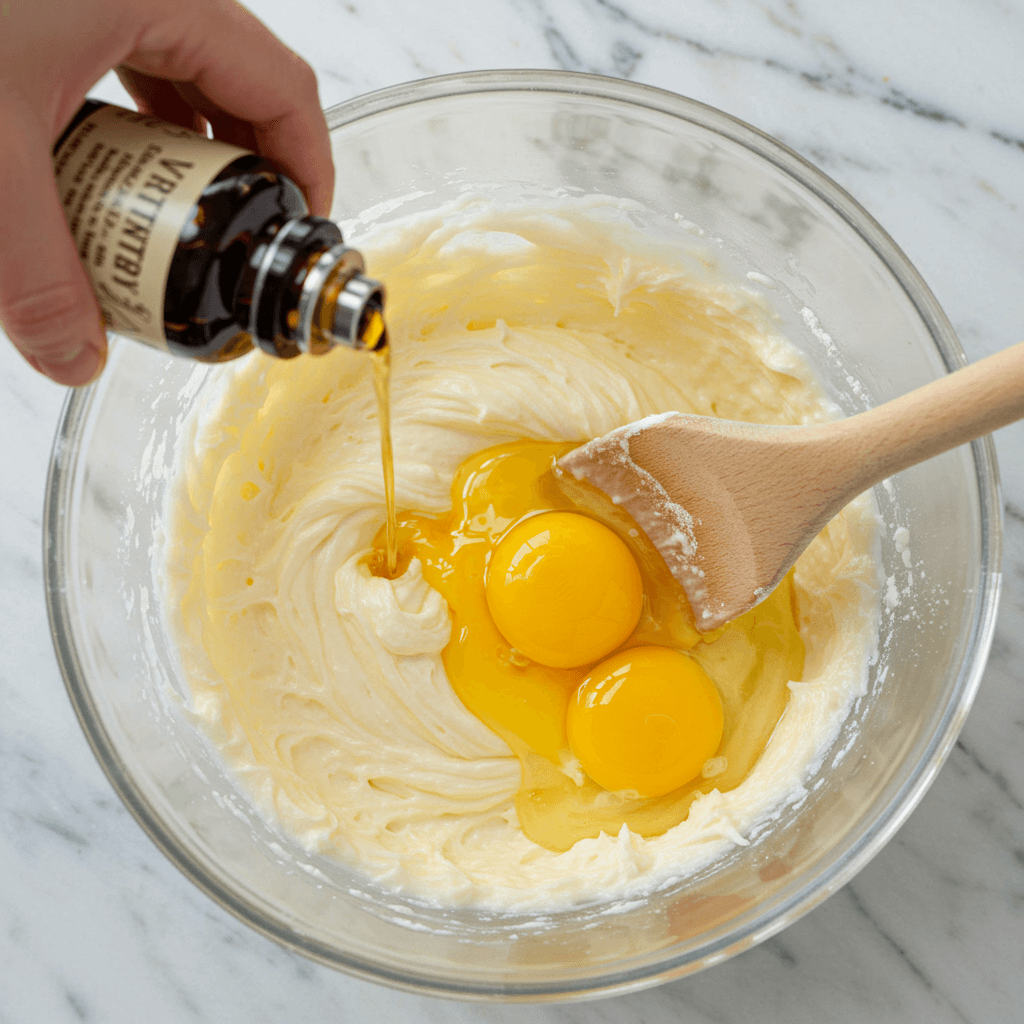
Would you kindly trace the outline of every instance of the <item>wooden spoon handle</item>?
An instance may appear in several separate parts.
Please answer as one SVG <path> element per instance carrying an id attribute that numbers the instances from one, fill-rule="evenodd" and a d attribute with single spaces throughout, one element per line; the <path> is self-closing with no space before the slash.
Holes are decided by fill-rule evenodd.
<path id="1" fill-rule="evenodd" d="M 1024 342 L 960 369 L 871 410 L 829 425 L 843 436 L 842 447 L 863 468 L 853 489 L 856 494 L 894 474 L 1024 417 Z"/>

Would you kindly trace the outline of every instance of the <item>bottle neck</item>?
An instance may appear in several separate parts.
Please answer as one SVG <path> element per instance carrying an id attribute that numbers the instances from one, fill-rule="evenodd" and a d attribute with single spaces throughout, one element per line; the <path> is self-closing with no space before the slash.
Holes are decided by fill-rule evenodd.
<path id="1" fill-rule="evenodd" d="M 364 264 L 360 253 L 341 244 L 324 253 L 307 274 L 300 303 L 300 331 L 308 341 L 308 351 L 319 354 L 337 345 L 359 350 L 376 350 L 388 343 L 383 320 L 385 290 L 382 284 L 363 275 Z"/>
<path id="2" fill-rule="evenodd" d="M 358 349 L 379 347 L 384 341 L 382 313 L 384 298 L 383 285 L 362 275 L 364 265 L 360 253 L 344 245 L 340 231 L 333 221 L 307 215 L 276 224 L 254 248 L 255 274 L 244 320 L 255 343 L 271 354 L 287 358 L 303 352 L 321 354 L 338 345 Z"/>

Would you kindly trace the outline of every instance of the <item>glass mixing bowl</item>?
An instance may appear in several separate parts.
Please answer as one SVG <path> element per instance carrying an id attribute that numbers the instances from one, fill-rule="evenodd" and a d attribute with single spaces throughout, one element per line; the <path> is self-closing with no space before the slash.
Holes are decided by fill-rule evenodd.
<path id="1" fill-rule="evenodd" d="M 510 916 L 434 908 L 376 887 L 339 863 L 309 854 L 259 815 L 189 718 L 187 693 L 163 625 L 161 572 L 153 557 L 163 531 L 163 500 L 179 437 L 220 371 L 162 355 L 134 342 L 115 342 L 103 379 L 68 398 L 54 444 L 45 511 L 45 576 L 54 643 L 70 696 L 96 755 L 125 803 L 168 857 L 217 902 L 253 927 L 314 959 L 360 976 L 415 990 L 468 998 L 539 999 L 622 992 L 687 974 L 735 955 L 792 923 L 851 879 L 899 828 L 939 770 L 965 719 L 989 649 L 998 598 L 1001 521 L 995 451 L 988 437 L 914 468 L 878 488 L 884 571 L 902 589 L 916 581 L 896 609 L 884 609 L 879 658 L 871 670 L 869 693 L 859 701 L 800 805 L 789 808 L 751 843 L 698 874 L 633 904 Z M 861 207 L 824 175 L 766 135 L 702 104 L 634 83 L 566 73 L 504 70 L 414 82 L 355 99 L 328 111 L 338 182 L 335 212 L 356 245 L 365 226 L 441 205 L 472 185 L 500 198 L 595 192 L 638 201 L 645 230 L 710 249 L 729 271 L 768 291 L 789 337 L 802 349 L 830 396 L 846 414 L 886 400 L 963 364 L 963 352 L 936 301 L 901 251 Z M 912 571 L 893 535 L 899 526 L 911 531 Z"/>

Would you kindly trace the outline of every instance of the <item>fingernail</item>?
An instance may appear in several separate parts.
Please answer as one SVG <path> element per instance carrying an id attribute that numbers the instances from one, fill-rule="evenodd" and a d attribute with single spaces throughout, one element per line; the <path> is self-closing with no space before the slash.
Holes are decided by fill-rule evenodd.
<path id="1" fill-rule="evenodd" d="M 58 383 L 70 386 L 84 386 L 91 383 L 99 377 L 105 365 L 107 352 L 93 343 L 88 343 L 76 352 L 70 354 L 68 358 L 60 362 L 45 362 L 34 359 L 32 361 L 40 371 Z"/>

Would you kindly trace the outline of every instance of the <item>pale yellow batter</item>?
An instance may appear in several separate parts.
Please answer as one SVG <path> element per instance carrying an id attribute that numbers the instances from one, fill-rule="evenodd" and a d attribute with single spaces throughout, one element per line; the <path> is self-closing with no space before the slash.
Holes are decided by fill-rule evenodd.
<path id="1" fill-rule="evenodd" d="M 439 902 L 522 909 L 624 897 L 700 868 L 738 843 L 784 801 L 798 798 L 809 770 L 821 760 L 864 682 L 877 631 L 878 577 L 873 506 L 863 497 L 833 522 L 800 561 L 796 574 L 807 654 L 805 672 L 760 762 L 739 788 L 698 798 L 684 823 L 650 840 L 628 833 L 585 840 L 558 854 L 532 844 L 517 827 L 514 803 L 521 771 L 509 748 L 461 705 L 446 679 L 440 656 L 451 634 L 447 605 L 421 578 L 417 561 L 395 582 L 371 576 L 360 560 L 384 519 L 376 405 L 365 356 L 339 350 L 329 356 L 280 362 L 255 354 L 233 369 L 218 401 L 201 412 L 182 452 L 172 498 L 167 557 L 176 632 L 198 719 L 265 814 L 280 821 L 306 848 L 340 857 L 375 879 Z M 632 224 L 627 206 L 598 198 L 509 211 L 469 198 L 456 209 L 408 223 L 364 245 L 375 276 L 387 281 L 394 368 L 392 401 L 398 507 L 438 515 L 447 510 L 453 473 L 468 456 L 488 446 L 521 438 L 583 441 L 645 416 L 672 409 L 776 424 L 827 419 L 827 405 L 796 352 L 773 331 L 771 313 L 749 291 L 721 283 L 707 265 L 654 250 Z M 678 329 L 650 333 L 651 316 Z"/>

